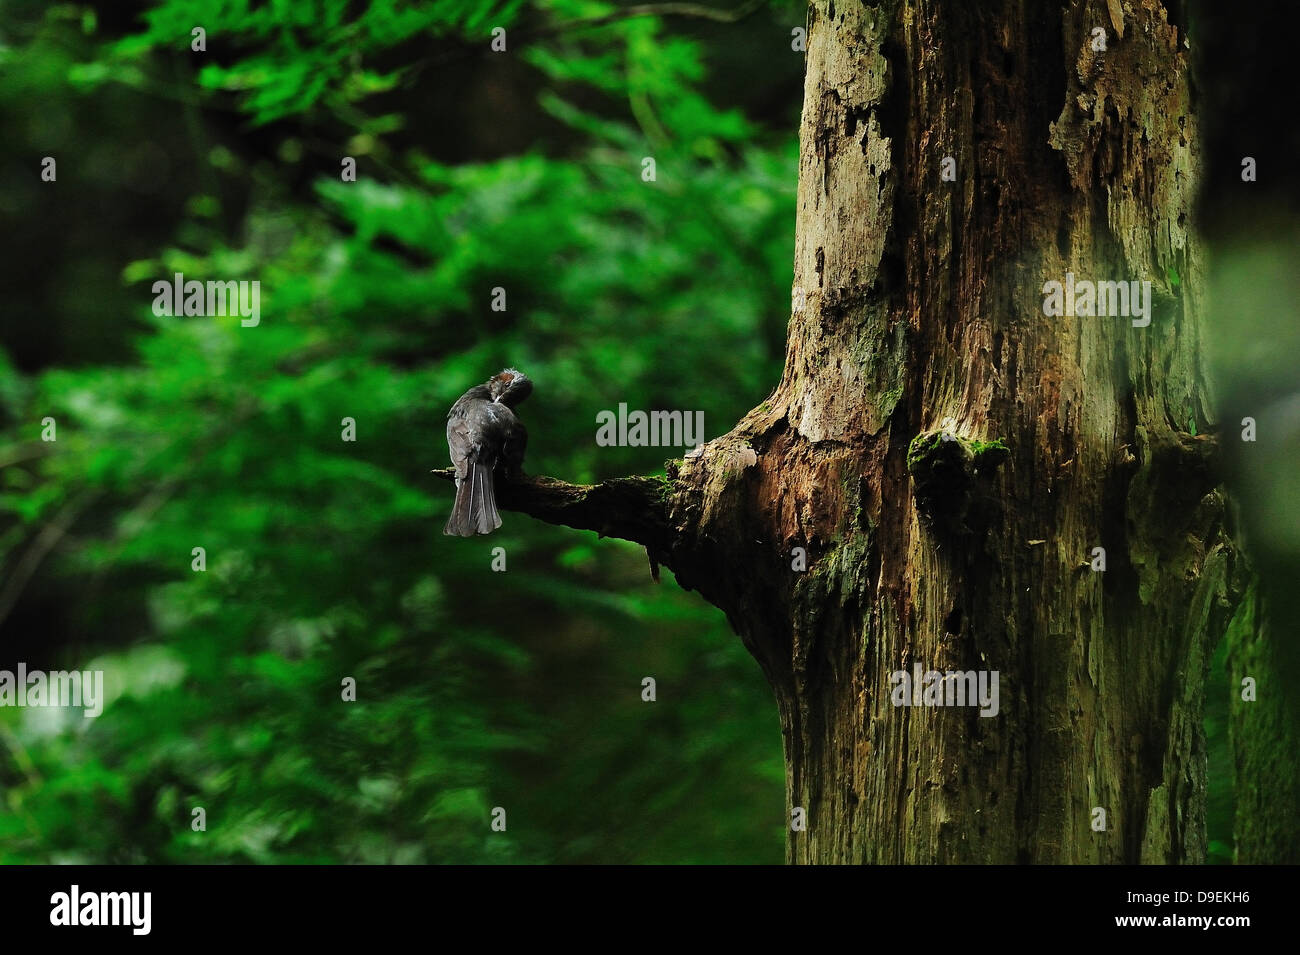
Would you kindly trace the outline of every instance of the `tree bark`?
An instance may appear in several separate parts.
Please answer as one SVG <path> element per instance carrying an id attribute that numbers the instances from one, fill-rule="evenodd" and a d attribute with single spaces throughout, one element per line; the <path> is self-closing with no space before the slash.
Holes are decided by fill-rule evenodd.
<path id="1" fill-rule="evenodd" d="M 777 563 L 762 590 L 780 605 L 739 621 L 775 684 L 785 732 L 790 805 L 808 811 L 808 831 L 791 833 L 789 860 L 803 862 L 1178 862 L 1204 859 L 1204 751 L 1201 721 L 1207 655 L 1229 612 L 1233 551 L 1225 534 L 1198 325 L 1201 265 L 1188 219 L 1197 176 L 1183 37 L 1156 2 L 1056 5 L 825 2 L 811 8 L 794 273 L 808 304 L 791 322 L 785 374 L 776 394 L 731 435 L 759 451 L 755 465 L 720 479 L 705 500 L 730 500 L 725 523 L 781 551 L 804 544 L 815 559 L 802 576 Z M 1122 317 L 1045 317 L 1042 284 L 1069 272 L 1091 280 L 1151 280 L 1156 295 L 1150 327 L 1138 328 Z M 1003 695 L 999 716 L 981 719 L 974 710 L 892 706 L 890 675 L 920 663 L 925 670 L 998 670 Z M 935 484 L 907 463 L 913 437 L 938 431 L 971 442 L 1003 440 L 1010 458 L 988 478 L 976 468 Z M 1107 551 L 1104 573 L 1088 566 L 1096 546 Z M 745 593 L 720 595 L 723 606 L 750 606 Z M 957 181 L 941 180 L 943 157 L 955 159 Z M 1094 809 L 1105 809 L 1106 831 L 1093 831 Z M 1106 50 L 1094 49 L 1095 28 L 1105 30 Z M 752 564 L 740 551 L 722 562 Z"/>
<path id="2" fill-rule="evenodd" d="M 789 814 L 804 809 L 807 828 L 789 833 L 789 862 L 1195 862 L 1205 858 L 1205 751 L 1201 722 L 1208 656 L 1234 607 L 1235 553 L 1226 534 L 1207 381 L 1200 357 L 1201 265 L 1189 218 L 1197 176 L 1195 115 L 1190 107 L 1184 35 L 1155 0 L 1095 0 L 1067 5 L 889 0 L 873 6 L 818 0 L 809 12 L 792 316 L 783 378 L 771 396 L 726 435 L 671 468 L 663 492 L 638 497 L 657 533 L 629 535 L 724 612 L 773 685 L 783 726 Z M 1068 273 L 1092 281 L 1151 281 L 1155 302 L 1149 327 L 1134 327 L 1127 317 L 1046 317 L 1043 285 Z M 1001 709 L 991 718 L 970 707 L 894 706 L 892 674 L 922 670 L 997 671 Z M 1105 548 L 1106 570 L 1092 570 L 1093 548 Z M 955 160 L 956 181 L 942 178 L 944 157 Z M 1106 50 L 1094 49 L 1094 28 L 1105 30 Z"/>

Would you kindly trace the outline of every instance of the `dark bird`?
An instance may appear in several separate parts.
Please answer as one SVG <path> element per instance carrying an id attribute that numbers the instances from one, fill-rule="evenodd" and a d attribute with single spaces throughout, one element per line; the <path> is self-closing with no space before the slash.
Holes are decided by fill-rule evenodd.
<path id="1" fill-rule="evenodd" d="M 462 395 L 449 410 L 446 434 L 452 462 L 455 468 L 456 496 L 451 515 L 444 529 L 444 534 L 465 537 L 490 533 L 502 524 L 496 505 L 494 480 L 498 470 L 508 477 L 517 477 L 521 471 L 527 439 L 527 431 L 513 409 L 531 394 L 534 385 L 528 377 L 513 368 L 508 368 Z"/>

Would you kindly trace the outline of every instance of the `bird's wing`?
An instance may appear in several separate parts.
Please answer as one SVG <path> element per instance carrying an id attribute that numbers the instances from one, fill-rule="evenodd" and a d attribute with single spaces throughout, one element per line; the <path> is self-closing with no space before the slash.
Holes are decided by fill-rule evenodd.
<path id="1" fill-rule="evenodd" d="M 476 429 L 472 427 L 468 419 L 462 415 L 448 419 L 446 435 L 452 463 L 454 464 L 458 477 L 463 478 L 468 472 L 468 463 L 477 458 L 481 441 Z"/>

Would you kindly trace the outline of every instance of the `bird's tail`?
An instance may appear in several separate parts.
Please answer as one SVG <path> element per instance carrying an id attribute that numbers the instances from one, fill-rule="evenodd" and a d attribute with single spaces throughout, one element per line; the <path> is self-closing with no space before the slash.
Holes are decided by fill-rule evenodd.
<path id="1" fill-rule="evenodd" d="M 458 480 L 455 501 L 451 515 L 444 529 L 445 535 L 468 537 L 476 534 L 487 534 L 501 526 L 501 520 L 496 506 L 493 469 L 483 463 L 471 462 L 465 477 Z"/>

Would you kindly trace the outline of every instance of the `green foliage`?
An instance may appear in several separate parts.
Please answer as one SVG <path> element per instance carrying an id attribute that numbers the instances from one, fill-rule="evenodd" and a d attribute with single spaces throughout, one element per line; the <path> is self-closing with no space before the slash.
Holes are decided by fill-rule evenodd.
<path id="1" fill-rule="evenodd" d="M 230 66 L 210 62 L 197 73 L 202 89 L 239 95 L 241 108 L 258 126 L 311 109 L 321 103 L 338 110 L 392 89 L 420 65 L 414 62 L 392 70 L 368 68 L 366 64 L 404 44 L 427 38 L 454 35 L 487 37 L 490 27 L 512 25 L 522 4 L 517 0 L 486 2 L 479 0 L 445 0 L 427 5 L 380 0 L 359 7 L 344 0 L 281 0 L 261 5 L 244 2 L 215 5 L 205 0 L 166 0 L 143 13 L 144 29 L 107 46 L 96 63 L 83 66 L 74 76 L 88 84 L 122 76 L 143 83 L 145 74 L 137 68 L 142 58 L 157 52 L 189 51 L 194 27 L 205 29 L 211 46 L 239 52 L 239 59 Z M 369 131 L 369 123 L 360 122 L 360 129 Z"/>
<path id="2" fill-rule="evenodd" d="M 461 392 L 509 363 L 526 369 L 538 388 L 521 413 L 531 432 L 527 470 L 579 481 L 659 470 L 663 449 L 596 447 L 595 413 L 619 405 L 703 409 L 709 437 L 724 432 L 777 378 L 788 291 L 797 150 L 791 134 L 770 137 L 735 110 L 710 104 L 700 43 L 669 36 L 657 19 L 629 19 L 528 47 L 543 107 L 570 129 L 562 155 L 537 149 L 486 162 L 435 160 L 432 141 L 397 144 L 403 114 L 360 111 L 421 77 L 420 47 L 429 36 L 486 45 L 491 26 L 515 24 L 520 4 L 202 3 L 166 0 L 147 10 L 138 33 L 104 39 L 89 58 L 40 81 L 102 98 L 116 85 L 155 92 L 197 23 L 224 52 L 197 70 L 194 149 L 209 156 L 215 178 L 185 197 L 174 243 L 118 265 L 136 311 L 103 318 L 129 331 L 130 360 L 21 374 L 0 354 L 0 560 L 7 572 L 22 564 L 51 526 L 65 528 L 25 589 L 55 599 L 75 633 L 30 666 L 104 669 L 110 701 L 100 718 L 0 708 L 0 862 L 209 862 L 778 861 L 783 839 L 783 772 L 775 708 L 757 669 L 718 613 L 670 582 L 652 585 L 642 550 L 507 514 L 501 532 L 479 542 L 442 537 L 450 490 L 427 473 L 445 464 L 444 411 Z M 340 122 L 355 154 L 376 159 L 355 184 L 337 180 L 337 161 L 304 193 L 290 189 L 280 169 L 216 142 L 215 117 L 232 92 L 241 115 L 296 142 Z M 237 318 L 154 318 L 150 283 L 177 271 L 189 279 L 259 279 L 262 324 L 244 329 Z M 556 3 L 533 13 L 562 22 L 611 10 L 604 4 Z M 96 21 L 49 12 L 44 30 L 96 32 Z M 660 179 L 641 182 L 641 158 L 654 152 Z M 507 548 L 507 573 L 489 571 L 492 546 Z M 41 418 L 57 419 L 58 442 L 39 442 Z M 491 807 L 507 808 L 508 831 L 489 831 Z M 658 703 L 640 701 L 640 680 L 658 679 Z M 489 310 L 492 288 L 507 289 L 508 311 Z M 340 440 L 342 418 L 356 418 L 357 441 Z M 193 808 L 206 809 L 207 832 L 190 830 Z M 191 571 L 192 548 L 206 549 L 207 571 Z M 343 678 L 357 680 L 357 702 L 341 700 Z"/>

